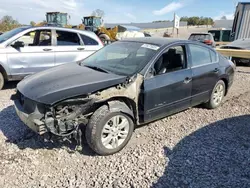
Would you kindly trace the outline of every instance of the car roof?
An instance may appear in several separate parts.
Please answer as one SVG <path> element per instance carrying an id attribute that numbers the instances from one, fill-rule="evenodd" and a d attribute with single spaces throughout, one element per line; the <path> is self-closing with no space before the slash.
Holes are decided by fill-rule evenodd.
<path id="1" fill-rule="evenodd" d="M 154 44 L 160 46 L 164 46 L 171 43 L 176 42 L 185 42 L 188 40 L 185 40 L 173 38 L 156 37 L 143 37 L 141 38 L 129 38 L 121 40 L 121 41 L 132 42 L 138 42 L 143 43 Z"/>
<path id="2" fill-rule="evenodd" d="M 211 33 L 205 32 L 194 32 L 196 33 L 191 33 L 191 35 L 211 35 Z"/>
<path id="3" fill-rule="evenodd" d="M 226 47 L 224 46 L 229 47 L 233 47 L 245 49 L 250 49 L 250 38 L 246 38 L 242 39 L 239 39 L 232 42 L 227 45 L 223 46 Z"/>
<path id="4" fill-rule="evenodd" d="M 79 29 L 75 28 L 68 28 L 57 26 L 24 26 L 21 28 L 31 29 L 35 28 L 36 29 L 58 29 L 60 30 L 72 32 L 72 31 L 76 32 L 80 32 L 84 34 L 93 34 L 93 32 Z"/>

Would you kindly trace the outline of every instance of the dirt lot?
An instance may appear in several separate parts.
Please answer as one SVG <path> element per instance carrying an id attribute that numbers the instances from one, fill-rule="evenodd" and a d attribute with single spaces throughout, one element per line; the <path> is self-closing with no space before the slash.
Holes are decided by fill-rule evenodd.
<path id="1" fill-rule="evenodd" d="M 183 112 L 139 128 L 135 132 L 128 146 L 118 154 L 105 157 L 97 156 L 85 145 L 82 152 L 72 150 L 60 143 L 51 143 L 45 142 L 26 128 L 19 120 L 14 112 L 13 103 L 8 99 L 14 91 L 11 84 L 9 89 L 0 91 L 0 187 L 12 188 L 17 187 L 112 187 L 195 187 L 250 187 L 250 72 L 250 68 L 244 67 L 238 67 L 234 83 L 222 106 L 215 110 L 207 110 L 200 107 L 193 108 Z"/>

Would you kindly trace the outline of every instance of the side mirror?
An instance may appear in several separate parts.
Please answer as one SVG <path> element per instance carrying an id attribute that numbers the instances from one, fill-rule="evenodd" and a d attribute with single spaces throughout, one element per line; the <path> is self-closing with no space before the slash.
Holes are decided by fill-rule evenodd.
<path id="1" fill-rule="evenodd" d="M 25 46 L 24 42 L 22 41 L 16 41 L 12 46 L 15 48 L 20 48 Z"/>
<path id="2" fill-rule="evenodd" d="M 149 70 L 148 75 L 150 78 L 156 75 L 156 72 L 154 68 L 152 66 Z"/>

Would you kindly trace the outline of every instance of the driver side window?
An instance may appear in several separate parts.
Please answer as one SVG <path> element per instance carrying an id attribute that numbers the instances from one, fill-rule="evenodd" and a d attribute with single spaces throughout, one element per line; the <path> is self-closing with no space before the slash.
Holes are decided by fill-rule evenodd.
<path id="1" fill-rule="evenodd" d="M 183 45 L 178 45 L 180 46 L 175 46 L 168 48 L 168 50 L 160 56 L 160 57 L 156 62 L 154 65 L 154 75 L 159 75 L 163 74 L 180 70 L 184 69 L 187 67 L 186 64 L 186 57 L 185 46 Z"/>
<path id="2" fill-rule="evenodd" d="M 15 43 L 23 43 L 24 46 L 22 47 L 31 46 L 51 46 L 51 30 L 35 30 L 37 31 L 32 31 L 27 33 L 20 37 L 18 39 L 11 43 L 11 46 L 15 46 Z"/>
<path id="3" fill-rule="evenodd" d="M 12 42 L 11 46 L 12 44 L 13 46 L 15 42 L 23 42 L 24 46 L 32 46 L 34 44 L 35 32 L 36 31 L 32 31 L 30 32 L 25 34 L 16 40 L 17 41 Z"/>

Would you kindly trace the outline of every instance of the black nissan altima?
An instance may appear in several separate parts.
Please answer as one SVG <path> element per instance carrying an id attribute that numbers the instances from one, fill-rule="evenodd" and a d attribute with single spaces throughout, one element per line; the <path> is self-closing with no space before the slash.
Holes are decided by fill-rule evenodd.
<path id="1" fill-rule="evenodd" d="M 80 62 L 66 64 L 33 75 L 26 78 L 18 84 L 16 94 L 11 97 L 14 101 L 17 114 L 24 123 L 40 135 L 47 134 L 61 138 L 76 139 L 80 145 L 84 134 L 89 145 L 95 152 L 101 155 L 108 155 L 120 151 L 129 141 L 135 128 L 140 125 L 159 119 L 184 110 L 190 107 L 202 104 L 206 107 L 212 109 L 217 108 L 222 102 L 232 84 L 235 70 L 234 64 L 219 54 L 213 49 L 203 44 L 185 40 L 158 38 L 146 38 L 128 39 L 116 42 L 107 46 Z"/>

